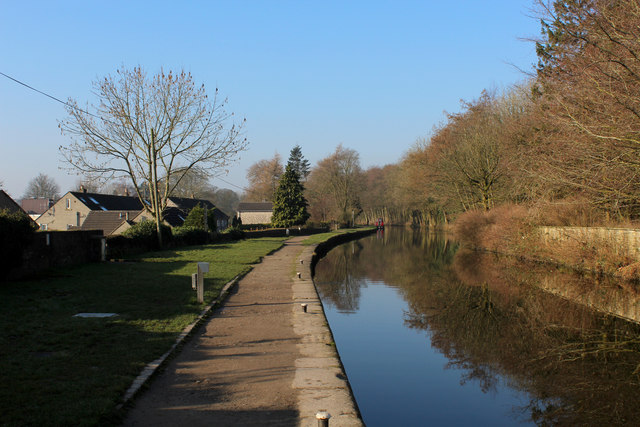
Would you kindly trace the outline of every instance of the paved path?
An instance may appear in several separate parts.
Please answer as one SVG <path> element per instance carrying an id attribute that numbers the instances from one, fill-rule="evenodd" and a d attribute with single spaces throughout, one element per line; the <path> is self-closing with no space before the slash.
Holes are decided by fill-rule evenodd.
<path id="1" fill-rule="evenodd" d="M 309 276 L 308 268 L 313 250 L 300 244 L 304 237 L 289 239 L 283 248 L 267 257 L 239 282 L 225 302 L 185 345 L 177 356 L 171 360 L 134 402 L 124 421 L 125 426 L 276 425 L 280 426 L 317 425 L 313 416 L 318 409 L 327 409 L 333 414 L 331 425 L 360 425 L 343 373 L 334 351 L 321 307 Z M 310 303 L 307 313 L 302 312 L 300 302 Z M 300 265 L 300 257 L 306 262 Z"/>

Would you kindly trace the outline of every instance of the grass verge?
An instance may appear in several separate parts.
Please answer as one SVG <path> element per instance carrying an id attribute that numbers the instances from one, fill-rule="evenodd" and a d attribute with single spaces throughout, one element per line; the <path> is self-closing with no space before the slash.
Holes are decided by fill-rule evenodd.
<path id="1" fill-rule="evenodd" d="M 51 276 L 37 280 L 4 283 L 0 288 L 2 307 L 0 316 L 0 425 L 90 425 L 118 423 L 111 414 L 136 376 L 147 364 L 167 351 L 184 328 L 194 321 L 204 307 L 218 296 L 222 287 L 235 276 L 247 271 L 264 256 L 282 246 L 284 238 L 260 238 L 234 242 L 185 248 L 141 255 L 122 263 L 91 264 L 57 271 Z M 195 291 L 191 290 L 191 276 L 198 261 L 211 262 L 210 272 L 205 275 L 205 304 L 197 304 Z M 83 312 L 101 312 L 118 313 L 116 318 L 77 318 L 72 315 Z"/>
<path id="2" fill-rule="evenodd" d="M 352 228 L 340 229 L 336 231 L 332 231 L 323 233 L 314 234 L 310 236 L 301 243 L 304 245 L 313 245 L 321 243 L 336 235 L 351 233 L 365 230 L 369 229 L 373 229 L 375 227 L 363 227 L 359 228 Z"/>

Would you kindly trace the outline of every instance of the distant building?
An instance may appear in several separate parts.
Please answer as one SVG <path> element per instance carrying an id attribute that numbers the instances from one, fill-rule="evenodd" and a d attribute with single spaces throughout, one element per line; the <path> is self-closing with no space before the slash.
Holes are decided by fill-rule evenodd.
<path id="1" fill-rule="evenodd" d="M 193 208 L 199 205 L 208 210 L 213 210 L 216 221 L 216 229 L 219 231 L 225 230 L 228 226 L 229 222 L 229 216 L 224 213 L 208 200 L 191 198 L 175 197 L 168 197 L 167 203 L 167 207 L 163 213 L 164 220 L 171 226 L 173 227 L 182 225 L 188 214 Z"/>
<path id="2" fill-rule="evenodd" d="M 21 200 L 21 206 L 24 211 L 35 221 L 41 215 L 54 205 L 55 201 L 53 199 L 43 198 L 26 198 Z"/>
<path id="3" fill-rule="evenodd" d="M 42 230 L 67 230 L 71 229 L 94 230 L 102 230 L 105 235 L 113 235 L 120 234 L 133 225 L 144 220 L 154 220 L 153 216 L 145 210 L 137 197 L 112 195 L 73 191 L 67 193 L 36 220 Z M 168 205 L 163 215 L 163 222 L 172 227 L 182 225 L 189 211 L 199 204 L 215 211 L 219 231 L 228 227 L 228 216 L 220 211 L 210 202 L 206 200 L 171 197 L 168 200 Z"/>
<path id="4" fill-rule="evenodd" d="M 273 204 L 270 202 L 242 202 L 238 204 L 237 214 L 237 218 L 241 220 L 243 225 L 270 224 L 273 212 Z"/>
<path id="5" fill-rule="evenodd" d="M 133 212 L 140 213 L 144 208 L 137 197 L 110 195 L 94 193 L 70 191 L 63 195 L 59 200 L 36 220 L 42 230 L 65 230 L 82 228 L 90 213 L 101 212 L 114 212 L 118 213 Z M 101 217 L 106 218 L 108 215 L 91 215 L 95 218 Z M 93 229 L 103 229 L 101 228 L 90 228 Z"/>

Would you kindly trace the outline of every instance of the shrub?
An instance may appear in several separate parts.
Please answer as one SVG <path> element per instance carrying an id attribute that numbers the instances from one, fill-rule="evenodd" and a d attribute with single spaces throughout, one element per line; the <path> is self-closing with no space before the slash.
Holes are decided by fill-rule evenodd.
<path id="1" fill-rule="evenodd" d="M 204 215 L 205 209 L 199 204 L 192 208 L 189 212 L 182 226 L 204 230 Z M 215 208 L 213 209 L 207 209 L 207 223 L 209 231 L 216 231 L 217 227 L 216 228 Z"/>
<path id="2" fill-rule="evenodd" d="M 505 253 L 514 253 L 520 246 L 523 238 L 529 235 L 531 228 L 527 209 L 521 206 L 510 204 L 505 204 L 488 211 L 470 211 L 460 215 L 456 220 L 453 226 L 454 236 L 460 241 L 473 247 L 482 248 Z"/>
<path id="3" fill-rule="evenodd" d="M 141 221 L 122 233 L 123 236 L 133 240 L 138 244 L 143 245 L 149 248 L 158 248 L 156 225 L 154 221 L 146 221 Z M 172 233 L 171 228 L 163 224 L 160 227 L 162 235 L 163 243 L 167 243 L 171 241 L 172 237 Z"/>
<path id="4" fill-rule="evenodd" d="M 231 227 L 226 230 L 223 234 L 225 236 L 233 240 L 238 240 L 243 239 L 245 238 L 245 234 L 243 230 L 239 227 Z"/>
<path id="5" fill-rule="evenodd" d="M 21 265 L 24 250 L 30 242 L 36 229 L 35 225 L 26 214 L 19 212 L 11 212 L 5 209 L 0 209 L 0 267 L 2 271 L 6 272 Z M 5 277 L 6 273 L 0 276 Z"/>
<path id="6" fill-rule="evenodd" d="M 184 226 L 177 227 L 173 229 L 173 235 L 174 241 L 178 239 L 178 243 L 189 245 L 200 245 L 208 243 L 210 235 L 205 231 L 201 228 L 190 226 L 182 225 Z"/>

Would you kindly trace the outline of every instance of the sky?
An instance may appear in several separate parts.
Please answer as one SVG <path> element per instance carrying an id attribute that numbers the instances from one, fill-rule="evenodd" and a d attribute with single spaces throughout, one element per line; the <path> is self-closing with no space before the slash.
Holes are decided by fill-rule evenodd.
<path id="1" fill-rule="evenodd" d="M 246 171 L 253 163 L 280 154 L 285 162 L 296 144 L 312 165 L 334 152 L 339 144 L 359 152 L 362 168 L 398 163 L 419 137 L 428 137 L 433 128 L 447 119 L 445 114 L 460 111 L 460 101 L 477 99 L 484 88 L 502 90 L 525 80 L 536 61 L 534 44 L 530 40 L 540 34 L 540 23 L 533 11 L 533 0 L 313 1 L 256 0 L 252 1 L 28 1 L 0 0 L 0 72 L 61 100 L 73 99 L 84 105 L 96 102 L 91 83 L 123 68 L 143 67 L 148 73 L 183 69 L 191 73 L 196 84 L 203 84 L 210 95 L 217 89 L 228 99 L 227 110 L 246 120 L 244 131 L 250 145 L 231 166 L 210 184 L 240 192 L 247 186 Z M 4 190 L 17 200 L 23 196 L 29 181 L 42 172 L 60 184 L 62 194 L 75 188 L 80 178 L 66 170 L 58 149 L 71 141 L 59 131 L 58 122 L 68 116 L 62 104 L 0 75 L 0 177 Z"/>

